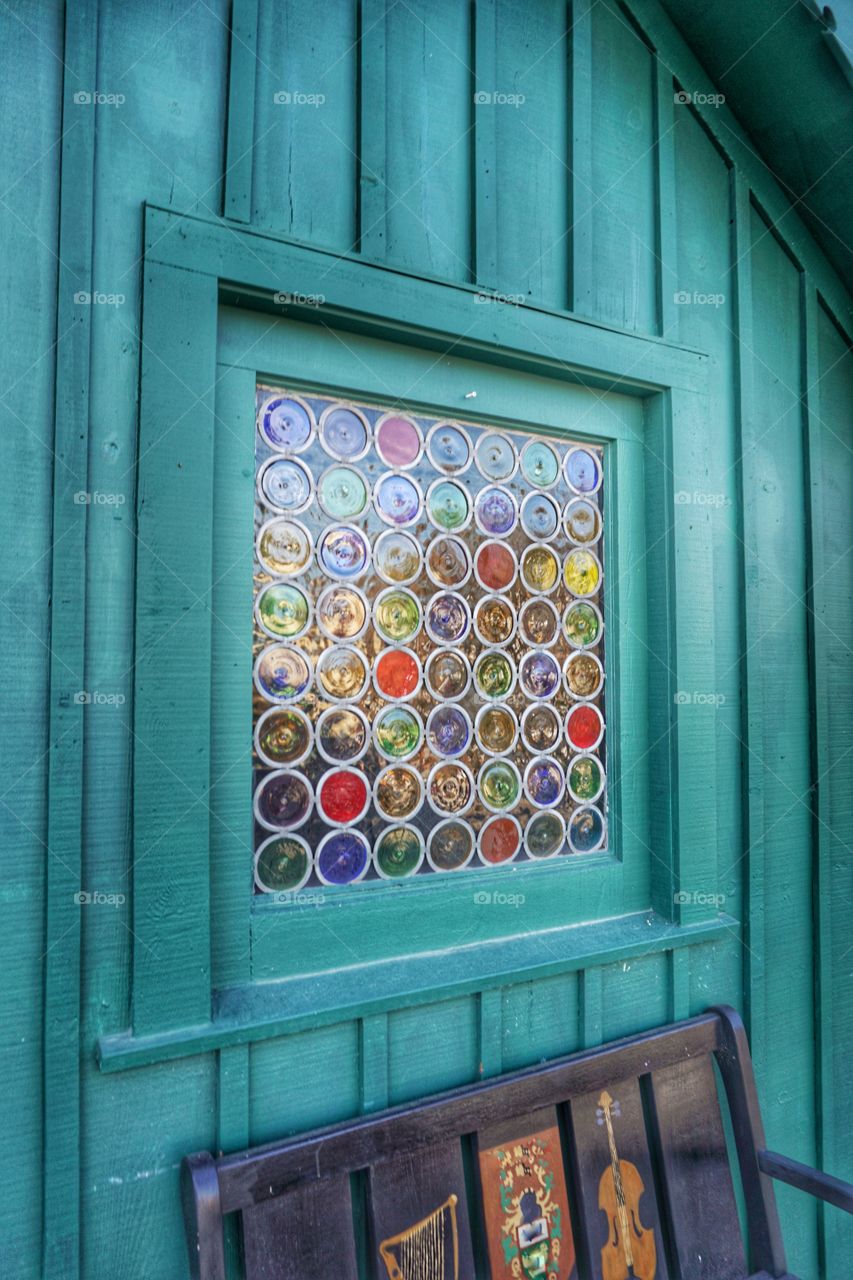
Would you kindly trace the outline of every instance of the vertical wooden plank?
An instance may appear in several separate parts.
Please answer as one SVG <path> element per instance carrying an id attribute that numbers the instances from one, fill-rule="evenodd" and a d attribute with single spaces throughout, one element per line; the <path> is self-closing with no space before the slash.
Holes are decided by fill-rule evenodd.
<path id="1" fill-rule="evenodd" d="M 211 945 L 213 982 L 217 988 L 249 980 L 251 973 L 250 921 L 253 890 L 253 836 L 251 816 L 252 770 L 252 702 L 251 698 L 255 403 L 255 371 L 219 365 L 217 369 L 215 437 L 212 502 L 216 512 L 212 531 L 211 646 L 211 686 L 217 692 L 211 703 L 209 804 L 210 810 Z"/>
<path id="2" fill-rule="evenodd" d="M 355 248 L 358 174 L 357 63 L 359 40 L 357 0 L 325 0 L 321 10 L 312 5 L 267 3 L 259 5 L 251 221 L 255 225 L 348 254 Z"/>
<path id="3" fill-rule="evenodd" d="M 744 965 L 744 985 L 746 1021 L 753 1043 L 753 1059 L 760 1075 L 763 1061 L 763 1042 L 757 1033 L 764 1023 L 764 877 L 760 843 L 763 803 L 763 773 L 759 751 L 762 738 L 762 720 L 759 692 L 759 653 L 756 646 L 759 636 L 756 548 L 757 540 L 757 512 L 751 499 L 755 483 L 752 438 L 757 407 L 752 356 L 754 345 L 752 300 L 751 211 L 749 187 L 739 171 L 732 170 L 734 217 L 734 255 L 736 358 L 739 518 L 739 536 L 742 547 L 742 634 L 741 649 L 742 693 L 741 738 L 745 748 L 742 781 L 743 825 L 746 939 Z"/>
<path id="4" fill-rule="evenodd" d="M 59 218 L 53 506 L 53 543 L 50 640 L 50 697 L 44 997 L 44 1130 L 43 1273 L 73 1279 L 79 1275 L 80 1186 L 79 1167 L 80 1119 L 80 1005 L 82 829 L 85 632 L 85 552 L 87 501 L 78 495 L 86 492 L 90 366 L 93 217 L 94 191 L 95 107 L 81 113 L 74 94 L 94 91 L 97 84 L 98 3 L 75 1 L 66 5 L 62 117 L 61 184 Z"/>
<path id="5" fill-rule="evenodd" d="M 232 0 L 227 125 L 223 216 L 243 222 L 251 221 L 253 156 L 255 128 L 255 73 L 257 62 L 258 0 Z"/>
<path id="6" fill-rule="evenodd" d="M 556 1108 L 550 1107 L 526 1116 L 516 1117 L 477 1133 L 475 1141 L 485 1240 L 491 1267 L 491 1280 L 518 1280 L 519 1275 L 533 1274 L 555 1280 L 570 1280 L 575 1268 L 575 1249 L 564 1170 L 564 1155 Z"/>
<path id="7" fill-rule="evenodd" d="M 717 784 L 715 771 L 707 767 L 716 754 L 716 715 L 718 704 L 713 621 L 714 607 L 713 507 L 683 503 L 678 497 L 699 488 L 707 474 L 714 438 L 706 397 L 675 390 L 671 393 L 672 468 L 673 574 L 671 583 L 673 732 L 670 741 L 673 781 L 677 789 L 672 846 L 675 874 L 673 915 L 683 925 L 717 916 Z"/>
<path id="8" fill-rule="evenodd" d="M 495 112 L 485 98 L 493 93 L 496 82 L 497 0 L 477 0 L 474 9 L 474 197 L 473 206 L 474 278 L 480 286 L 492 290 L 497 288 L 498 270 L 497 181 L 498 165 Z"/>
<path id="9" fill-rule="evenodd" d="M 503 994 L 500 988 L 490 988 L 479 993 L 479 1039 L 480 1055 L 479 1072 L 482 1077 L 500 1075 L 502 1068 Z"/>
<path id="10" fill-rule="evenodd" d="M 850 406 L 853 401 L 853 350 L 819 301 L 814 317 L 807 294 L 806 325 L 807 356 L 808 470 L 810 533 L 815 548 L 810 571 L 810 617 L 816 646 L 812 652 L 815 773 L 814 810 L 817 821 L 813 883 L 816 932 L 815 1034 L 818 1051 L 818 1166 L 838 1176 L 853 1180 L 853 1127 L 837 1123 L 846 1099 L 853 1096 L 853 1061 L 848 1047 L 853 1041 L 853 975 L 850 964 L 850 922 L 853 897 L 848 851 L 853 843 L 853 777 L 848 766 L 853 743 L 853 720 L 849 674 L 853 610 L 850 563 L 853 540 L 853 461 L 849 441 Z M 825 1275 L 843 1274 L 849 1257 L 850 1221 L 840 1211 L 827 1209 L 823 1213 L 820 1267 Z"/>
<path id="11" fill-rule="evenodd" d="M 753 364 L 754 393 L 744 444 L 744 503 L 752 509 L 754 542 L 745 537 L 746 585 L 756 608 L 754 684 L 747 695 L 760 716 L 760 734 L 752 724 L 746 750 L 760 772 L 761 807 L 750 835 L 748 876 L 759 875 L 763 900 L 759 907 L 764 954 L 762 1023 L 753 1022 L 752 1039 L 761 1054 L 759 1081 L 766 1097 L 784 1096 L 784 1106 L 770 1106 L 765 1117 L 770 1144 L 807 1163 L 814 1162 L 814 1089 L 815 1079 L 812 873 L 813 816 L 808 792 L 812 780 L 807 609 L 806 521 L 803 516 L 804 480 L 803 344 L 801 322 L 801 274 L 755 206 L 749 212 L 751 273 L 752 339 L 741 355 Z M 813 1204 L 804 1209 L 792 1188 L 780 1187 L 777 1194 L 782 1213 L 792 1213 L 786 1241 L 794 1273 L 815 1269 L 817 1247 L 817 1216 Z"/>
<path id="12" fill-rule="evenodd" d="M 370 1213 L 372 1232 L 372 1252 L 375 1276 L 390 1280 L 404 1280 L 407 1274 L 416 1275 L 454 1276 L 458 1280 L 474 1280 L 475 1276 L 465 1179 L 460 1141 L 454 1140 L 393 1158 L 372 1167 L 369 1172 Z M 431 1271 L 426 1264 L 431 1257 L 433 1261 Z M 403 1259 L 409 1259 L 410 1266 L 403 1266 Z M 441 1259 L 441 1265 L 434 1264 L 437 1257 Z"/>
<path id="13" fill-rule="evenodd" d="M 595 4 L 591 11 L 592 39 L 592 94 L 591 171 L 594 280 L 591 306 L 586 313 L 605 322 L 646 333 L 656 330 L 654 103 L 654 67 L 650 49 L 625 13 L 609 5 Z"/>
<path id="14" fill-rule="evenodd" d="M 262 1202 L 242 1213 L 246 1274 L 249 1280 L 304 1280 L 308 1277 L 333 1277 L 337 1280 L 358 1280 L 349 1176 L 341 1175 L 300 1186 L 276 1198 Z"/>
<path id="15" fill-rule="evenodd" d="M 601 968 L 584 969 L 579 975 L 579 1029 L 580 1043 L 583 1048 L 592 1048 L 601 1044 L 603 1039 L 603 976 Z"/>
<path id="16" fill-rule="evenodd" d="M 139 1034 L 205 1021 L 210 1017 L 210 808 L 210 693 L 214 406 L 217 306 L 217 280 L 209 277 L 149 263 L 145 279 L 138 501 L 136 676 L 134 735 L 134 965 L 133 1026 Z"/>
<path id="17" fill-rule="evenodd" d="M 657 332 L 673 341 L 678 341 L 678 318 L 675 300 L 678 289 L 676 200 L 677 186 L 674 128 L 674 84 L 671 70 L 656 55 L 654 62 L 656 216 L 655 221 L 656 236 Z"/>
<path id="18" fill-rule="evenodd" d="M 685 1061 L 651 1074 L 649 1083 L 650 1111 L 665 1192 L 666 1206 L 680 1280 L 743 1280 L 747 1269 L 711 1058 L 705 1057 Z"/>
<path id="19" fill-rule="evenodd" d="M 592 0 L 571 0 L 571 115 L 572 133 L 571 166 L 573 180 L 571 201 L 572 251 L 572 309 L 584 315 L 593 314 L 594 288 L 593 206 L 594 202 L 592 160 Z"/>
<path id="20" fill-rule="evenodd" d="M 406 5 L 388 5 L 385 23 L 387 45 L 385 65 L 387 102 L 384 121 L 387 166 L 386 261 L 421 274 L 468 282 L 472 272 L 470 234 L 473 132 L 471 93 L 471 6 L 452 0 L 407 0 Z M 363 103 L 371 113 L 371 128 L 376 105 Z"/>
<path id="21" fill-rule="evenodd" d="M 653 1174 L 644 1121 L 639 1081 L 633 1079 L 616 1082 L 608 1089 L 572 1100 L 566 1105 L 570 1116 L 578 1211 L 582 1224 L 579 1243 L 580 1273 L 596 1275 L 630 1275 L 628 1250 L 633 1253 L 634 1274 L 655 1276 L 655 1280 L 667 1280 L 668 1270 L 665 1257 Z M 619 1213 L 616 1174 L 617 1163 L 623 1186 L 626 1218 Z M 588 1270 L 583 1269 L 585 1246 L 589 1248 Z"/>
<path id="22" fill-rule="evenodd" d="M 388 200 L 386 119 L 387 109 L 387 77 L 386 54 L 387 37 L 385 0 L 361 0 L 358 51 L 358 108 L 357 241 L 359 251 L 367 257 L 379 261 L 384 260 L 386 252 L 386 217 Z"/>
<path id="23" fill-rule="evenodd" d="M 359 1025 L 359 1042 L 361 1109 L 365 1113 L 386 1108 L 389 1101 L 388 1016 L 385 1012 L 361 1018 Z"/>
<path id="24" fill-rule="evenodd" d="M 668 962 L 670 1005 L 669 1021 L 680 1021 L 690 1016 L 690 950 L 686 948 L 675 948 L 667 954 Z"/>
<path id="25" fill-rule="evenodd" d="M 522 0 L 495 0 L 496 51 L 492 82 L 481 81 L 489 100 L 476 106 L 477 119 L 484 115 L 492 115 L 497 168 L 497 288 L 502 296 L 564 310 L 569 307 L 570 205 L 568 56 L 565 0 L 542 0 L 534 6 Z"/>

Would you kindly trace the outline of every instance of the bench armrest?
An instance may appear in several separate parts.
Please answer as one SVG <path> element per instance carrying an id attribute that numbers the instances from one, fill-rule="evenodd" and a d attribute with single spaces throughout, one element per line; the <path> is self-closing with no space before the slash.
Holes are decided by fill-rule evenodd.
<path id="1" fill-rule="evenodd" d="M 808 1193 L 853 1215 L 853 1185 L 826 1173 L 817 1170 L 777 1153 L 766 1150 L 758 1150 L 759 1168 L 767 1175 Z"/>

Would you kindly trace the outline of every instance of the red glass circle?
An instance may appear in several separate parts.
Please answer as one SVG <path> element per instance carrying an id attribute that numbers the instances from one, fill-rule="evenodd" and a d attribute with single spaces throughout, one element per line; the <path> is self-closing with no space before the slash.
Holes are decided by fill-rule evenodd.
<path id="1" fill-rule="evenodd" d="M 323 815 L 331 822 L 343 824 L 354 822 L 365 812 L 368 802 L 368 793 L 366 780 L 363 775 L 354 771 L 340 770 L 328 773 L 321 782 L 318 797 Z"/>
<path id="2" fill-rule="evenodd" d="M 566 733 L 571 745 L 580 750 L 587 750 L 595 746 L 600 739 L 603 726 L 600 714 L 594 706 L 587 706 L 581 705 L 571 709 L 566 722 Z"/>
<path id="3" fill-rule="evenodd" d="M 407 697 L 417 690 L 420 674 L 417 662 L 413 655 L 401 649 L 390 649 L 381 655 L 376 666 L 376 684 L 379 691 L 390 699 L 399 699 Z"/>
<path id="4" fill-rule="evenodd" d="M 477 570 L 480 581 L 488 589 L 498 591 L 506 589 L 513 582 L 516 572 L 516 565 L 511 550 L 505 545 L 498 542 L 489 542 L 482 545 L 477 554 Z"/>
<path id="5" fill-rule="evenodd" d="M 521 841 L 521 835 L 515 822 L 510 817 L 497 817 L 486 824 L 481 831 L 480 840 L 480 853 L 484 861 L 493 864 L 499 864 L 512 858 L 518 851 Z"/>

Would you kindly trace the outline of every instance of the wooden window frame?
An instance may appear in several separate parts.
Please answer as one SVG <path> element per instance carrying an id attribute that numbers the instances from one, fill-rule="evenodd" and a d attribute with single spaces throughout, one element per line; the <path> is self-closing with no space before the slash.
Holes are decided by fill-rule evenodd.
<path id="1" fill-rule="evenodd" d="M 483 290 L 426 279 L 235 227 L 234 223 L 146 208 L 139 462 L 134 729 L 133 985 L 131 1027 L 99 1044 L 100 1065 L 107 1070 L 340 1020 L 357 1007 L 364 1013 L 714 939 L 737 924 L 717 912 L 715 772 L 690 762 L 714 759 L 714 720 L 706 706 L 676 700 L 676 692 L 714 689 L 714 640 L 708 629 L 713 539 L 708 512 L 675 503 L 676 492 L 696 488 L 714 439 L 707 411 L 708 358 L 700 352 L 533 306 L 483 305 Z M 644 436 L 597 427 L 591 437 L 608 445 L 606 488 L 609 506 L 606 584 L 617 582 L 651 552 L 643 662 L 633 668 L 631 628 L 612 593 L 606 596 L 610 772 L 619 753 L 625 682 L 639 674 L 648 686 L 647 789 L 628 802 L 649 814 L 646 858 L 619 827 L 625 801 L 617 778 L 609 796 L 616 835 L 610 853 L 584 856 L 583 865 L 515 869 L 511 891 L 579 884 L 590 910 L 526 931 L 511 915 L 477 940 L 447 936 L 408 952 L 357 960 L 331 937 L 325 967 L 317 949 L 302 974 L 288 973 L 286 946 L 322 931 L 332 916 L 305 922 L 251 896 L 251 856 L 228 856 L 227 835 L 250 805 L 250 756 L 235 762 L 229 736 L 244 722 L 247 751 L 251 740 L 251 701 L 246 670 L 224 679 L 240 660 L 234 637 L 250 633 L 253 422 L 255 377 L 299 378 L 304 384 L 378 395 L 350 346 L 371 339 L 392 343 L 399 358 L 446 353 L 456 368 L 453 396 L 419 392 L 425 405 L 483 421 L 517 420 L 487 389 L 506 390 L 513 373 L 540 393 L 528 425 L 557 427 L 555 391 L 578 386 L 642 398 Z M 509 883 L 505 868 L 405 888 L 403 900 L 425 891 L 457 911 L 461 895 Z M 381 920 L 382 904 L 400 899 L 397 886 L 350 894 L 345 908 L 367 927 Z M 254 326 L 255 340 L 228 351 L 236 307 Z M 645 549 L 630 546 L 631 509 L 643 505 Z M 639 446 L 658 464 L 631 479 L 627 456 Z M 456 393 L 474 369 L 482 389 L 469 407 Z M 293 343 L 281 342 L 281 317 L 294 321 Z M 228 503 L 213 502 L 228 483 Z M 337 372 L 329 376 L 332 343 Z M 435 945 L 448 951 L 438 965 Z"/>

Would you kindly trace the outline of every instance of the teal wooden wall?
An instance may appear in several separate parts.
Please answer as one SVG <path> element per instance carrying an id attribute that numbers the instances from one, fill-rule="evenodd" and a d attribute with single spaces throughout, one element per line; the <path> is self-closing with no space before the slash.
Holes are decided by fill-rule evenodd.
<path id="1" fill-rule="evenodd" d="M 631 13 L 601 0 L 549 0 L 360 0 L 235 1 L 233 48 L 228 3 L 22 0 L 2 17 L 5 47 L 2 235 L 11 287 L 3 291 L 1 516 L 7 568 L 2 594 L 2 874 L 0 946 L 8 979 L 0 988 L 4 1193 L 0 1201 L 0 1268 L 4 1277 L 175 1279 L 185 1274 L 176 1171 L 185 1151 L 257 1142 L 529 1063 L 728 1001 L 748 1014 L 770 1146 L 853 1177 L 853 978 L 850 965 L 851 714 L 849 681 L 851 502 L 849 299 L 726 109 L 675 106 L 672 88 L 713 89 L 655 0 L 636 0 Z M 606 926 L 596 956 L 536 982 L 519 981 L 430 1002 L 119 1070 L 98 1067 L 97 1042 L 131 1024 L 133 748 L 135 516 L 144 202 L 215 218 L 459 285 L 472 285 L 708 353 L 713 448 L 688 502 L 711 539 L 713 572 L 697 589 L 714 660 L 713 752 L 691 770 L 716 788 L 715 864 L 708 874 L 732 923 L 714 940 L 609 958 Z M 840 1215 L 779 1190 L 790 1266 L 806 1280 L 845 1280 L 850 1242 Z M 325 95 L 323 108 L 284 112 L 273 101 L 282 89 Z M 525 96 L 524 106 L 473 110 L 473 88 Z M 120 906 L 77 906 L 78 888 L 125 896 Z M 99 691 L 112 700 L 82 707 L 59 689 Z M 74 103 L 75 92 L 123 95 L 116 106 Z M 116 304 L 76 305 L 78 290 L 120 296 Z M 116 496 L 108 505 L 74 503 L 82 491 Z"/>

